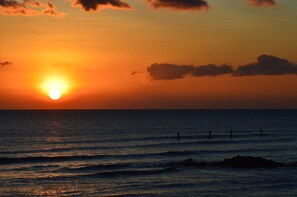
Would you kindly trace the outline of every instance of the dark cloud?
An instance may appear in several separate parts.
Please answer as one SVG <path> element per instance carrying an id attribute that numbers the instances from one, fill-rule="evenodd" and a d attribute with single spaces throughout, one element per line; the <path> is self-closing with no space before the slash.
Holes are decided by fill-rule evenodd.
<path id="1" fill-rule="evenodd" d="M 73 0 L 73 5 L 77 6 L 77 5 L 81 6 L 83 10 L 88 11 L 100 9 L 108 7 L 118 9 L 129 9 L 131 8 L 129 4 L 120 0 Z"/>
<path id="2" fill-rule="evenodd" d="M 249 2 L 253 5 L 258 7 L 263 6 L 274 6 L 276 4 L 274 0 L 249 0 Z"/>
<path id="3" fill-rule="evenodd" d="M 138 72 L 137 71 L 133 71 L 133 72 L 129 74 L 132 75 L 132 76 L 138 74 Z"/>
<path id="4" fill-rule="evenodd" d="M 207 10 L 209 7 L 208 3 L 204 0 L 147 0 L 153 7 L 157 9 L 160 8 L 168 8 L 178 10 Z"/>
<path id="5" fill-rule="evenodd" d="M 43 11 L 42 9 L 42 12 L 43 14 L 48 15 L 58 16 L 62 16 L 64 15 L 63 13 L 59 13 L 56 8 L 52 3 L 48 2 L 45 4 Z"/>
<path id="6" fill-rule="evenodd" d="M 0 0 L 0 14 L 7 15 L 15 15 L 34 16 L 44 15 L 57 16 L 61 16 L 64 14 L 57 12 L 57 11 L 53 4 L 49 2 L 45 3 L 41 3 L 34 0 L 25 0 L 21 1 L 13 0 Z"/>
<path id="7" fill-rule="evenodd" d="M 183 78 L 186 75 L 190 74 L 194 69 L 194 67 L 193 66 L 189 66 L 183 65 L 185 66 L 170 64 L 152 64 L 151 66 L 147 68 L 147 70 L 152 78 L 155 80 L 170 80 Z"/>
<path id="8" fill-rule="evenodd" d="M 293 74 L 297 74 L 297 65 L 293 63 L 288 61 L 288 60 L 269 55 L 263 55 L 259 56 L 256 63 L 249 64 L 238 67 L 238 68 L 234 73 L 235 76 L 243 76 L 262 75 L 278 75 Z"/>
<path id="9" fill-rule="evenodd" d="M 55 16 L 64 16 L 64 13 L 59 13 L 56 8 L 51 2 L 53 0 L 46 0 L 46 4 L 40 0 L 0 0 L 0 14 L 7 15 L 13 15 L 36 16 L 44 15 Z M 155 9 L 164 8 L 172 9 L 174 10 L 191 11 L 208 10 L 209 6 L 207 0 L 144 0 L 147 2 Z M 92 11 L 100 10 L 105 8 L 122 9 L 131 9 L 130 5 L 124 0 L 65 0 L 71 2 L 73 6 L 77 6 L 81 7 L 85 11 Z M 246 0 L 251 4 L 258 7 L 263 6 L 272 6 L 276 4 L 274 0 Z"/>
<path id="10" fill-rule="evenodd" d="M 200 66 L 186 65 L 164 64 L 152 64 L 147 70 L 151 78 L 155 80 L 170 80 L 179 79 L 183 78 L 187 76 L 195 77 L 210 76 L 217 76 L 221 75 L 230 74 L 233 76 L 244 76 L 267 75 L 278 75 L 293 74 L 297 75 L 297 64 L 292 63 L 285 59 L 276 57 L 271 55 L 262 55 L 257 58 L 257 63 L 247 64 L 239 67 L 235 70 L 229 65 L 222 65 L 218 66 L 213 64 Z"/>
<path id="11" fill-rule="evenodd" d="M 147 68 L 147 70 L 152 78 L 152 79 L 157 80 L 171 80 L 184 78 L 186 76 L 200 77 L 205 76 L 215 76 L 227 74 L 232 73 L 233 71 L 232 67 L 228 65 L 224 65 L 220 66 L 216 65 L 205 65 L 201 66 L 185 65 L 163 64 L 152 64 L 151 66 Z"/>
<path id="12" fill-rule="evenodd" d="M 3 66 L 7 66 L 12 65 L 12 62 L 6 61 L 2 62 L 0 62 L 0 66 L 2 67 Z"/>
<path id="13" fill-rule="evenodd" d="M 194 67 L 196 68 L 190 74 L 193 76 L 216 76 L 220 75 L 229 74 L 233 72 L 233 70 L 232 66 L 228 65 L 223 65 L 219 66 L 217 65 L 212 64 L 208 65 Z"/>

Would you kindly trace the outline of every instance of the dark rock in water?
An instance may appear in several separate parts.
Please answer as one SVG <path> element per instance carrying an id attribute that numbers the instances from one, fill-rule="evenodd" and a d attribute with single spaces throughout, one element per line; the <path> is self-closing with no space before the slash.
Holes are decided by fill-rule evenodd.
<path id="1" fill-rule="evenodd" d="M 297 167 L 297 162 L 295 162 L 287 164 L 288 167 Z"/>
<path id="2" fill-rule="evenodd" d="M 285 166 L 284 164 L 270 160 L 265 159 L 261 157 L 242 156 L 237 156 L 230 159 L 226 159 L 221 162 L 218 162 L 217 164 L 218 166 L 229 167 L 248 168 L 268 168 L 281 167 Z"/>

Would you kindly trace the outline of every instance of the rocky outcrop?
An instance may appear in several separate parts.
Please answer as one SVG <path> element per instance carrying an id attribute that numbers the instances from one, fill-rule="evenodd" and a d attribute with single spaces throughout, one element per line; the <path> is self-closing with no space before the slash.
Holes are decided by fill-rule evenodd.
<path id="1" fill-rule="evenodd" d="M 272 160 L 268 160 L 261 157 L 243 156 L 237 156 L 229 159 L 225 159 L 222 161 L 217 163 L 217 166 L 228 167 L 247 168 L 270 168 L 281 167 L 286 166 L 283 164 Z"/>

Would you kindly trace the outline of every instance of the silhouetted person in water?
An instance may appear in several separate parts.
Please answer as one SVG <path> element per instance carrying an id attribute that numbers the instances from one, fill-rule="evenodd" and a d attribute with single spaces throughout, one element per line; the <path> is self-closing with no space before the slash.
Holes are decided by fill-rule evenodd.
<path id="1" fill-rule="evenodd" d="M 262 137 L 263 136 L 263 132 L 261 128 L 260 129 L 260 136 Z"/>
<path id="2" fill-rule="evenodd" d="M 230 133 L 230 138 L 234 137 L 233 136 L 233 130 L 231 128 Z"/>
<path id="3" fill-rule="evenodd" d="M 212 131 L 209 131 L 209 133 L 208 138 L 211 139 L 212 137 Z"/>
<path id="4" fill-rule="evenodd" d="M 177 140 L 178 140 L 182 139 L 181 138 L 180 132 L 177 132 L 177 138 L 176 136 Z"/>

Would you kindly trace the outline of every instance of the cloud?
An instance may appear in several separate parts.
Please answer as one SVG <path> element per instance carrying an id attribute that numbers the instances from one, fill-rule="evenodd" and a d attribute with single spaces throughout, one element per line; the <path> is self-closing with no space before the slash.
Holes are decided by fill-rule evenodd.
<path id="1" fill-rule="evenodd" d="M 41 3 L 34 0 L 23 0 L 22 2 L 15 0 L 0 0 L 0 14 L 7 15 L 15 15 L 34 16 L 46 15 L 53 16 L 63 16 L 64 14 L 58 12 L 53 4 L 49 2 L 45 3 Z"/>
<path id="2" fill-rule="evenodd" d="M 250 4 L 251 4 L 258 7 L 263 6 L 272 6 L 276 5 L 275 1 L 273 0 L 249 0 Z"/>
<path id="3" fill-rule="evenodd" d="M 59 13 L 56 8 L 52 3 L 48 2 L 47 1 L 46 5 L 42 11 L 43 14 L 46 15 L 59 16 L 63 16 L 66 14 L 62 13 Z"/>
<path id="4" fill-rule="evenodd" d="M 151 77 L 155 80 L 170 80 L 179 79 L 183 78 L 187 76 L 197 77 L 208 76 L 215 76 L 227 74 L 232 73 L 233 71 L 232 67 L 228 65 L 224 65 L 220 66 L 211 64 L 209 65 L 197 66 L 189 65 L 185 65 L 163 64 L 152 64 L 151 66 L 147 68 L 147 70 Z"/>
<path id="5" fill-rule="evenodd" d="M 229 74 L 233 72 L 233 70 L 232 66 L 228 65 L 220 65 L 220 66 L 212 64 L 208 64 L 210 65 L 199 66 L 195 67 L 195 68 L 192 73 L 189 73 L 193 76 L 199 77 L 200 76 L 215 76 L 213 77 L 220 75 Z"/>
<path id="6" fill-rule="evenodd" d="M 129 74 L 131 75 L 134 76 L 132 75 L 137 75 L 139 73 L 137 71 L 133 71 L 133 72 Z"/>
<path id="7" fill-rule="evenodd" d="M 190 10 L 194 11 L 201 10 L 207 10 L 209 7 L 208 3 L 204 0 L 147 0 L 155 9 L 162 8 L 167 8 L 177 10 Z"/>
<path id="8" fill-rule="evenodd" d="M 3 66 L 8 66 L 12 65 L 12 62 L 6 61 L 2 62 L 0 62 L 0 66 L 2 67 Z"/>
<path id="9" fill-rule="evenodd" d="M 171 64 L 152 64 L 151 66 L 147 68 L 147 70 L 152 78 L 155 80 L 170 80 L 183 78 L 185 76 L 191 73 L 194 69 L 194 67 L 185 65 L 184 66 Z"/>
<path id="10" fill-rule="evenodd" d="M 73 0 L 72 3 L 75 6 L 81 6 L 81 7 L 84 11 L 99 10 L 105 8 L 122 9 L 131 9 L 130 5 L 127 3 L 120 0 Z"/>
<path id="11" fill-rule="evenodd" d="M 5 15 L 9 15 L 16 16 L 14 15 L 33 16 L 39 16 L 43 15 L 56 16 L 63 16 L 66 14 L 58 12 L 55 6 L 53 5 L 52 0 L 43 0 L 43 2 L 40 0 L 0 0 L 0 14 Z M 209 10 L 209 5 L 207 0 L 144 0 L 147 2 L 155 9 L 164 8 L 175 10 L 184 11 L 194 11 Z M 124 0 L 64 0 L 68 2 L 72 2 L 72 5 L 81 7 L 81 9 L 88 12 L 91 11 L 101 10 L 105 8 L 120 9 L 131 9 L 131 6 Z M 272 6 L 276 5 L 275 0 L 246 0 L 252 5 L 259 7 L 262 6 Z"/>
<path id="12" fill-rule="evenodd" d="M 257 58 L 257 62 L 240 66 L 236 69 L 234 69 L 229 65 L 216 65 L 212 64 L 199 66 L 187 65 L 179 65 L 163 63 L 164 64 L 153 64 L 147 68 L 147 71 L 153 80 L 168 80 L 181 79 L 187 76 L 194 77 L 212 76 L 213 77 L 221 75 L 231 74 L 231 76 L 245 76 L 268 75 L 281 75 L 292 74 L 297 75 L 297 64 L 292 63 L 285 59 L 270 55 L 262 55 Z"/>
<path id="13" fill-rule="evenodd" d="M 234 73 L 235 76 L 244 76 L 263 75 L 278 75 L 293 74 L 297 74 L 297 65 L 285 59 L 280 58 L 270 55 L 262 55 L 257 58 L 257 62 L 255 63 L 245 65 L 238 67 L 238 68 Z"/>

